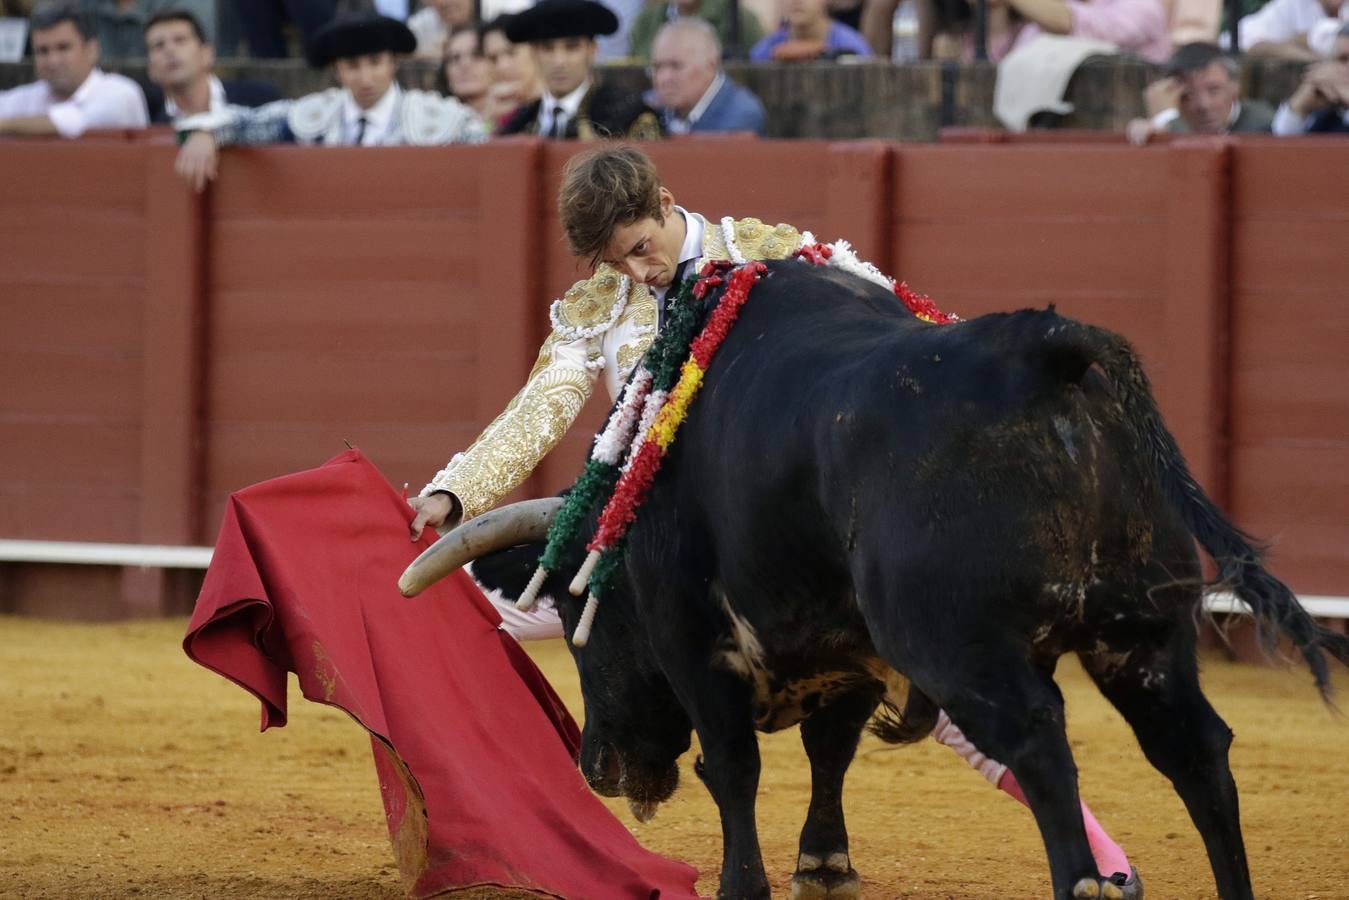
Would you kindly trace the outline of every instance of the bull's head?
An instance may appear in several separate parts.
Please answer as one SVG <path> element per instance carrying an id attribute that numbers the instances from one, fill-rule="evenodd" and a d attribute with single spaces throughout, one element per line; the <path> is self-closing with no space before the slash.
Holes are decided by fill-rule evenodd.
<path id="1" fill-rule="evenodd" d="M 651 650 L 650 640 L 637 615 L 635 596 L 621 566 L 604 595 L 602 611 L 596 618 L 584 649 L 567 643 L 578 671 L 584 704 L 584 721 L 580 767 L 591 788 L 603 796 L 625 796 L 638 821 L 649 821 L 659 803 L 671 797 L 678 783 L 678 758 L 690 747 L 691 723 Z M 400 581 L 400 589 L 409 597 L 468 562 L 474 562 L 474 575 L 481 584 L 513 600 L 520 596 L 537 566 L 551 522 L 562 500 L 550 499 L 521 503 L 493 510 L 449 532 L 411 566 Z M 587 536 L 581 536 L 564 556 L 565 566 L 545 579 L 538 596 L 551 599 L 559 611 L 567 636 L 574 633 L 584 604 L 567 591 L 571 575 L 582 562 Z"/>

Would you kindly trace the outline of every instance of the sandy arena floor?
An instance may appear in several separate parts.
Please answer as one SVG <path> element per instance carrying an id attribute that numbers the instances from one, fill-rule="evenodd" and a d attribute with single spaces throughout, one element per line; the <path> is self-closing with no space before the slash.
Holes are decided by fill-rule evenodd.
<path id="1" fill-rule="evenodd" d="M 237 687 L 189 662 L 179 648 L 185 621 L 79 626 L 0 617 L 0 681 L 6 693 L 0 716 L 0 896 L 71 898 L 394 898 L 402 895 L 384 826 L 368 740 L 344 714 L 296 699 L 290 726 L 259 736 L 257 703 Z M 1237 734 L 1232 760 L 1242 794 L 1245 835 L 1258 896 L 1270 900 L 1349 898 L 1349 720 L 1322 707 L 1305 672 L 1245 667 L 1209 658 L 1205 689 Z M 1046 896 L 1048 871 L 1029 813 L 991 788 L 948 751 L 932 743 L 892 750 L 869 738 L 846 783 L 853 856 L 867 898 L 974 898 Z M 1068 659 L 1059 677 L 1069 704 L 1070 728 L 1086 798 L 1140 866 L 1151 900 L 1213 897 L 1212 882 L 1199 840 L 1173 791 L 1143 760 L 1127 728 Z M 794 730 L 763 739 L 764 763 L 759 816 L 764 853 L 777 894 L 785 896 L 810 782 L 797 735 Z M 700 891 L 713 893 L 719 860 L 718 816 L 706 793 L 686 765 L 682 790 L 637 836 L 656 851 L 681 856 L 701 870 Z M 578 716 L 581 705 L 574 671 L 560 642 L 531 646 L 532 653 Z M 1339 672 L 1338 695 L 1349 705 L 1349 677 Z M 621 803 L 610 806 L 637 829 Z M 519 895 L 475 891 L 478 898 Z"/>

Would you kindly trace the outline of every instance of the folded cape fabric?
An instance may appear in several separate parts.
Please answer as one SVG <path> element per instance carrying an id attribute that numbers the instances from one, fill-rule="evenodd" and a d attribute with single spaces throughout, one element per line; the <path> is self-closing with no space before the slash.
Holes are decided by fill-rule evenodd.
<path id="1" fill-rule="evenodd" d="M 410 896 L 425 897 L 468 886 L 495 885 L 566 898 L 694 898 L 695 869 L 646 851 L 588 789 L 575 764 L 580 735 L 565 707 L 523 650 L 497 627 L 501 619 L 465 574 L 459 572 L 409 601 L 395 587 L 402 570 L 432 541 L 408 542 L 409 507 L 359 451 L 348 451 L 316 469 L 264 482 L 232 495 L 209 569 L 183 644 L 189 657 L 254 693 L 262 703 L 262 729 L 286 724 L 286 671 L 295 671 L 304 697 L 345 710 L 369 731 L 395 855 Z"/>

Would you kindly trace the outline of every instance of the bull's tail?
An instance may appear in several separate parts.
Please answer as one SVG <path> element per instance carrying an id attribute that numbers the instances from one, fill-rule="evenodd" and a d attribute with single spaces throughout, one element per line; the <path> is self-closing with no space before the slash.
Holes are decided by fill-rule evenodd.
<path id="1" fill-rule="evenodd" d="M 1193 536 L 1219 566 L 1218 582 L 1250 606 L 1266 650 L 1272 649 L 1280 634 L 1287 636 L 1306 660 L 1324 699 L 1329 697 L 1330 681 L 1323 650 L 1349 666 L 1349 636 L 1334 632 L 1317 623 L 1284 583 L 1267 571 L 1254 541 L 1229 521 L 1193 478 L 1174 438 L 1162 420 L 1148 379 L 1132 347 L 1121 337 L 1102 329 L 1058 318 L 1045 338 L 1050 361 L 1067 379 L 1080 380 L 1094 363 L 1104 370 L 1126 426 L 1153 467 L 1162 490 Z"/>
<path id="2" fill-rule="evenodd" d="M 903 711 L 887 697 L 882 700 L 881 707 L 868 725 L 868 730 L 886 743 L 903 744 L 912 743 L 928 736 L 936 726 L 940 710 L 936 704 L 914 686 L 910 684 Z"/>

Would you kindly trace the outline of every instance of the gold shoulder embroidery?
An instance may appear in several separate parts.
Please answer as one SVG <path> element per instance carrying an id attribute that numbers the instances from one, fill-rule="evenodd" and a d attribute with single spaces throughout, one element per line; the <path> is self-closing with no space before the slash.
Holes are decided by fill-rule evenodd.
<path id="1" fill-rule="evenodd" d="M 735 221 L 736 240 L 744 256 L 749 259 L 782 259 L 799 249 L 801 242 L 801 233 L 792 226 L 785 224 L 770 226 L 755 218 L 748 218 Z"/>
<path id="2" fill-rule="evenodd" d="M 577 282 L 552 307 L 552 322 L 554 329 L 568 337 L 592 336 L 606 329 L 616 318 L 615 311 L 621 300 L 619 289 L 623 278 L 610 267 L 602 264 L 590 278 Z M 581 331 L 593 331 L 592 335 L 582 335 Z"/>

